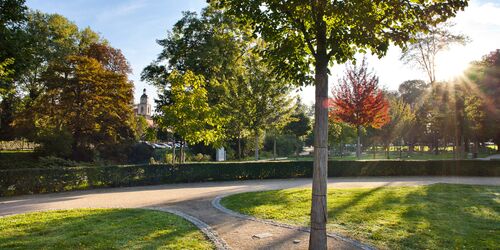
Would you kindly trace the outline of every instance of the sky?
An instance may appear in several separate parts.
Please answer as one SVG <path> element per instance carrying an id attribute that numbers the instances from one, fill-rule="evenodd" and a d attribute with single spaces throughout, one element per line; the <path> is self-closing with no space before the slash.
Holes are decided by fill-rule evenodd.
<path id="1" fill-rule="evenodd" d="M 113 47 L 120 49 L 131 64 L 133 72 L 130 76 L 135 85 L 135 100 L 138 101 L 143 89 L 147 88 L 147 93 L 153 98 L 157 96 L 156 89 L 152 86 L 140 81 L 140 74 L 143 68 L 155 60 L 161 51 L 161 47 L 157 45 L 156 40 L 165 38 L 168 32 L 176 21 L 180 19 L 183 11 L 195 11 L 199 13 L 201 9 L 207 5 L 206 0 L 69 0 L 27 0 L 27 7 L 49 13 L 59 13 L 77 24 L 80 28 L 89 27 L 108 40 Z M 453 46 L 447 51 L 439 55 L 437 59 L 437 80 L 448 80 L 460 74 L 470 61 L 478 60 L 484 55 L 496 49 L 500 49 L 500 0 L 472 0 L 463 12 L 459 13 L 452 21 L 456 24 L 453 28 L 454 32 L 463 34 L 469 37 L 470 42 L 464 46 Z M 380 85 L 386 89 L 395 91 L 404 80 L 419 79 L 426 80 L 425 74 L 411 65 L 405 65 L 399 59 L 402 52 L 398 47 L 390 46 L 386 56 L 381 59 L 371 56 L 367 56 L 369 66 L 379 78 Z M 330 86 L 337 84 L 345 69 L 345 65 L 334 65 L 329 78 Z M 314 100 L 314 87 L 310 86 L 302 88 L 298 93 L 306 104 L 312 104 Z"/>

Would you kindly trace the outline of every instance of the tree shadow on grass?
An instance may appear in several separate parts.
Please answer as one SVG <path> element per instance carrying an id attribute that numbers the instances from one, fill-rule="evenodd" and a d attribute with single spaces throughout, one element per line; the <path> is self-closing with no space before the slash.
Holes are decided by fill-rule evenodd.
<path id="1" fill-rule="evenodd" d="M 343 231 L 360 240 L 370 242 L 382 248 L 395 249 L 437 249 L 476 248 L 493 249 L 497 247 L 500 241 L 500 208 L 498 199 L 499 187 L 493 187 L 441 184 L 427 186 L 399 188 L 389 188 L 378 194 L 371 193 L 371 196 L 365 196 L 364 204 L 350 205 L 340 213 L 335 209 L 331 210 L 332 223 L 345 223 L 341 226 L 330 225 L 330 229 Z"/>
<path id="2" fill-rule="evenodd" d="M 162 246 L 178 246 L 185 249 L 210 247 L 211 245 L 198 230 L 194 225 L 177 216 L 161 212 L 136 209 L 121 209 L 87 210 L 66 210 L 5 217 L 0 220 L 0 249 L 106 249 L 155 248 Z"/>
<path id="3" fill-rule="evenodd" d="M 447 184 L 436 184 L 427 186 L 403 187 L 380 187 L 373 189 L 330 189 L 328 203 L 329 210 L 328 230 L 345 235 L 381 248 L 394 249 L 407 249 L 476 248 L 496 249 L 500 241 L 500 187 Z M 293 189 L 287 190 L 241 194 L 228 208 L 263 218 L 302 225 L 308 225 L 310 208 L 310 189 L 304 190 Z"/>
<path id="4" fill-rule="evenodd" d="M 500 241 L 500 203 L 498 199 L 499 187 L 471 186 L 466 185 L 434 184 L 426 187 L 425 192 L 413 192 L 408 195 L 405 202 L 416 205 L 410 207 L 402 216 L 402 222 L 406 224 L 406 227 L 411 229 L 407 235 L 395 242 L 402 248 L 465 249 L 493 249 L 498 248 Z"/>

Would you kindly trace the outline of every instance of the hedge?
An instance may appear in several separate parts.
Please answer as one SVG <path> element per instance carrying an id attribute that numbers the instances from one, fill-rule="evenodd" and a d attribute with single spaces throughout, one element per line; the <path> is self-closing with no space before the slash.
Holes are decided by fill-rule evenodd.
<path id="1" fill-rule="evenodd" d="M 118 166 L 57 168 L 47 169 L 16 169 L 0 170 L 0 196 L 54 192 L 101 187 L 114 187 L 194 182 L 257 179 L 290 178 L 303 178 L 312 176 L 312 161 L 282 161 L 280 162 L 252 162 L 230 163 L 194 163 L 179 165 L 140 165 Z M 500 161 L 447 160 L 435 161 L 329 161 L 328 177 L 368 176 L 500 176 Z"/>

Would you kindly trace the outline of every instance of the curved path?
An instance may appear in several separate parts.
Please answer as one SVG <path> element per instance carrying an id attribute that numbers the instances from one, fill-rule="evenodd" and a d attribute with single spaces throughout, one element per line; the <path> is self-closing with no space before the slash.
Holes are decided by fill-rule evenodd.
<path id="1" fill-rule="evenodd" d="M 312 184 L 310 179 L 287 179 L 285 180 L 261 180 L 195 183 L 173 184 L 150 186 L 118 188 L 111 188 L 38 195 L 29 195 L 5 198 L 0 198 L 0 216 L 34 211 L 58 209 L 85 208 L 167 208 L 177 210 L 192 216 L 204 222 L 214 229 L 223 240 L 233 249 L 307 249 L 308 234 L 301 231 L 279 227 L 259 222 L 231 216 L 216 209 L 211 205 L 211 201 L 218 196 L 242 192 L 300 187 L 308 187 Z M 329 188 L 374 187 L 412 185 L 424 185 L 436 183 L 451 183 L 489 185 L 500 185 L 500 177 L 369 177 L 365 178 L 329 178 Z M 329 248 L 342 249 L 357 249 L 355 245 L 333 238 L 329 238 Z M 260 239 L 253 238 L 252 236 L 261 233 L 272 233 L 271 237 Z M 297 239 L 300 243 L 293 243 Z"/>

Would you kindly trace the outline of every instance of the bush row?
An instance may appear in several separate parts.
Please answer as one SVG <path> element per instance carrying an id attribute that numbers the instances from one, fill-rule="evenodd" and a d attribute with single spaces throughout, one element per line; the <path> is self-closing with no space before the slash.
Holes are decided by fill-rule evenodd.
<path id="1" fill-rule="evenodd" d="M 253 162 L 231 163 L 195 163 L 179 165 L 139 165 L 95 167 L 75 167 L 46 169 L 40 168 L 32 169 L 0 170 L 0 196 L 53 192 L 100 187 L 112 187 L 191 182 L 236 180 L 254 179 L 297 178 L 312 177 L 312 161 L 283 161 L 281 162 Z M 500 176 L 500 161 L 445 160 L 441 161 L 329 161 L 328 176 L 333 177 L 364 176 Z"/>

